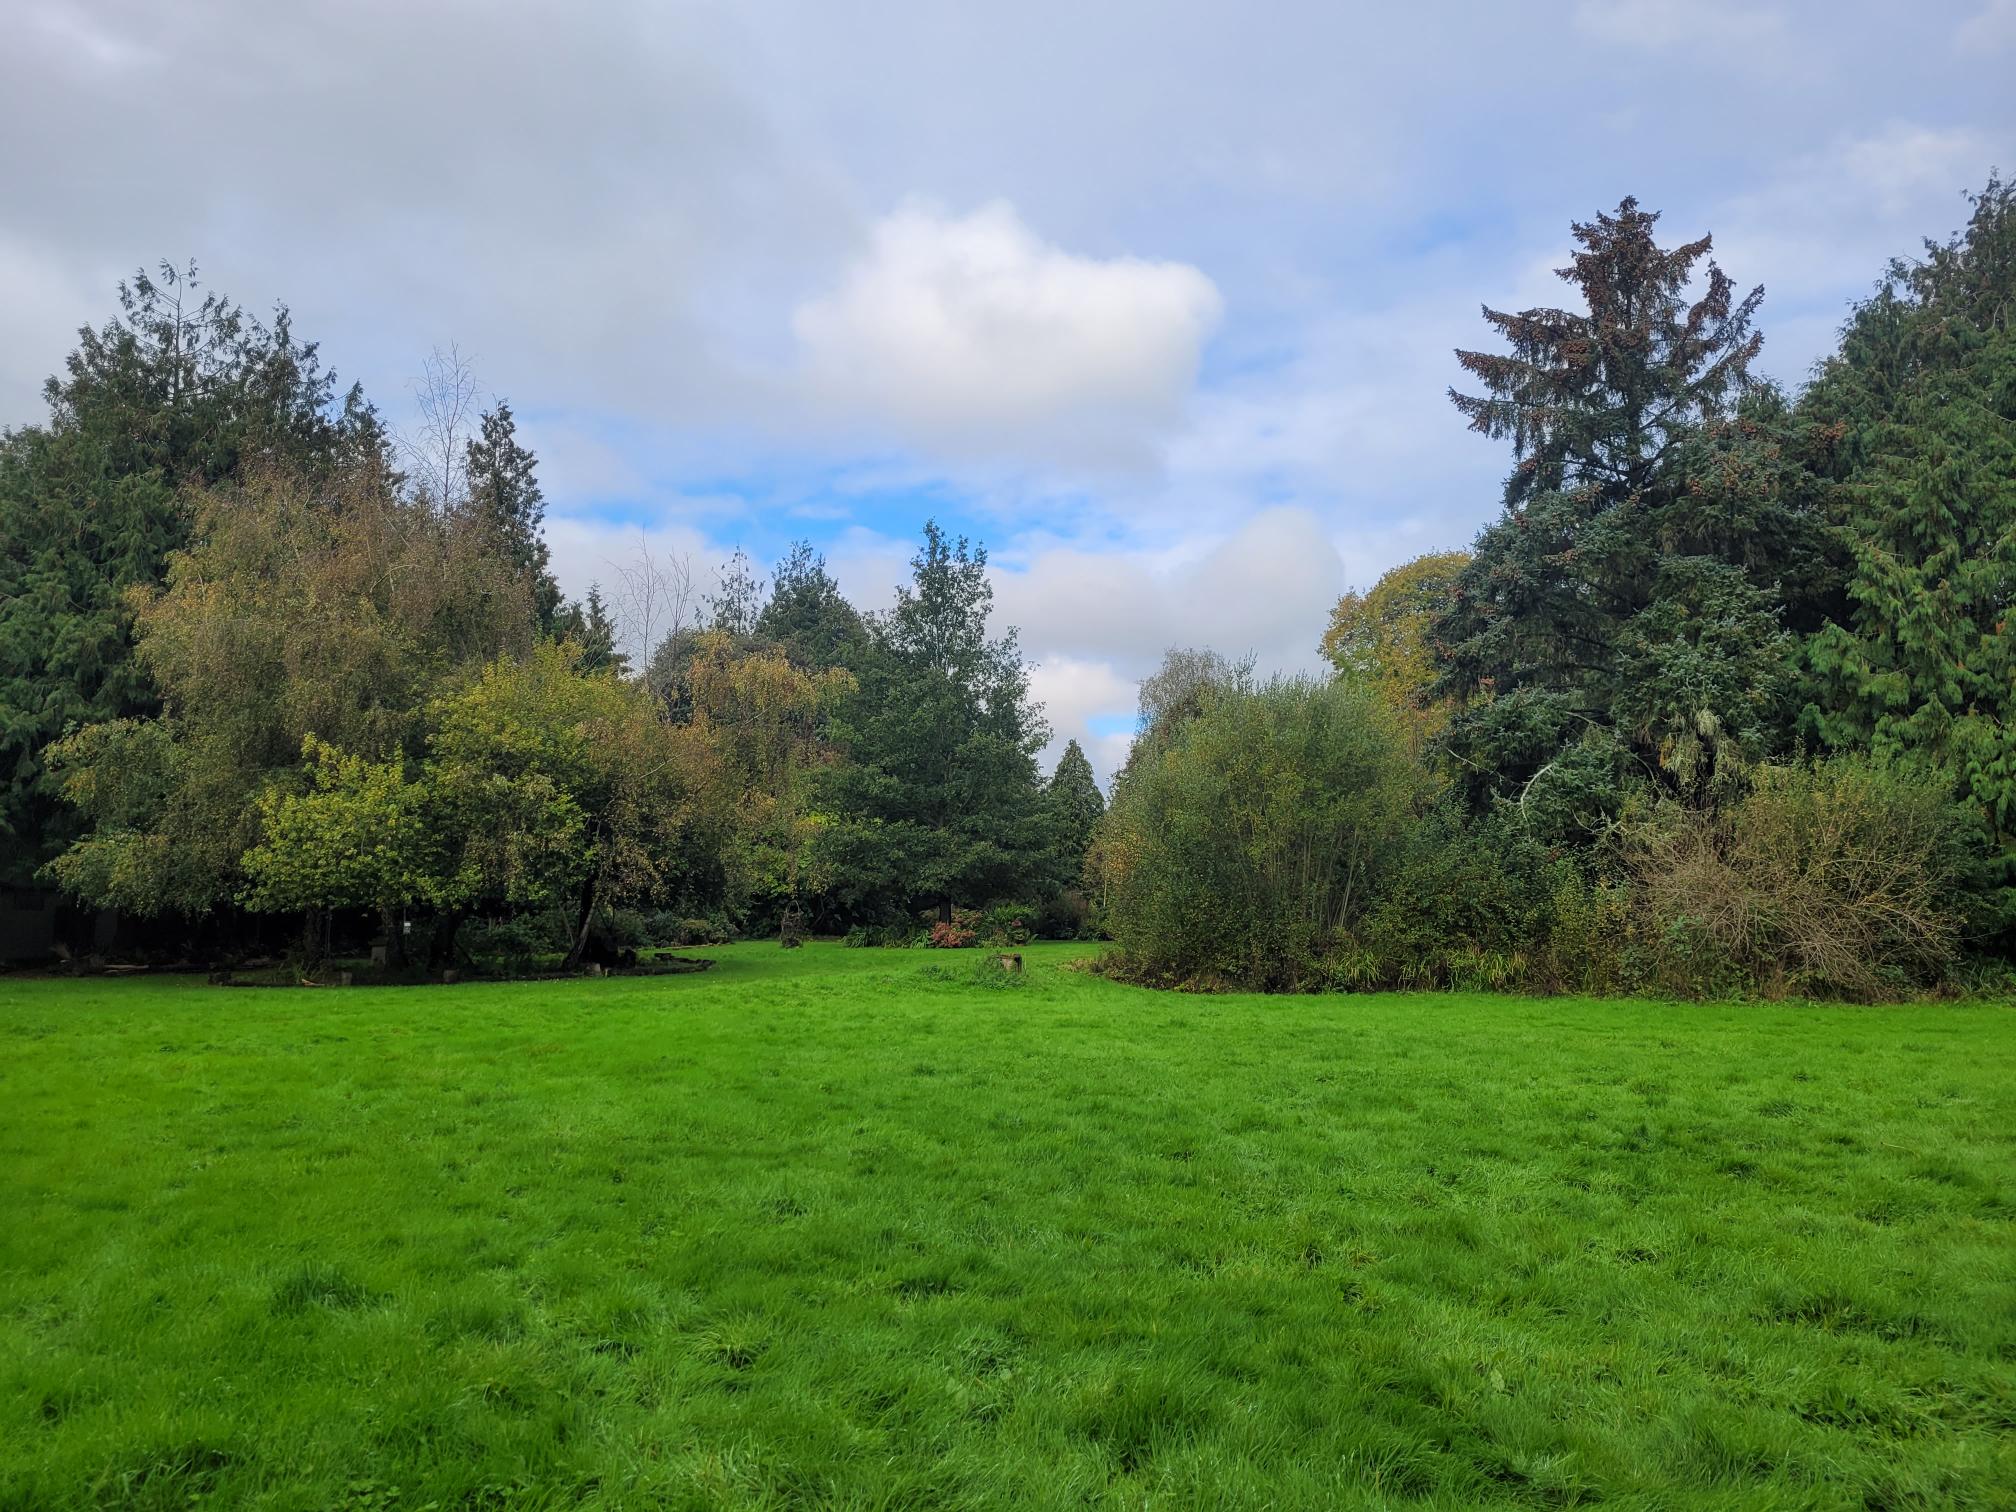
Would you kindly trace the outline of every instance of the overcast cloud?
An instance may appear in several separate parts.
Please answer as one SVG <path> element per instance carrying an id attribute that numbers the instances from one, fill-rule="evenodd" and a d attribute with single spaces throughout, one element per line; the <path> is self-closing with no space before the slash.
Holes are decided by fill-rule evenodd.
<path id="1" fill-rule="evenodd" d="M 428 348 L 457 341 L 541 452 L 556 563 L 571 590 L 607 580 L 637 532 L 710 568 L 739 544 L 765 563 L 805 536 L 865 604 L 885 603 L 927 514 L 989 543 L 1003 622 L 1018 624 L 1053 722 L 1111 772 L 1137 680 L 1167 644 L 1206 644 L 1280 668 L 1307 667 L 1335 594 L 1416 553 L 1464 544 L 1493 512 L 1506 458 L 1447 407 L 1454 345 L 1484 338 L 1476 307 L 1558 299 L 1568 224 L 1636 194 L 1679 240 L 1710 230 L 1733 277 L 1765 286 L 1766 371 L 1796 384 L 1885 259 L 1956 227 L 1991 165 L 2016 168 L 2016 5 L 1640 0 L 1359 7 L 1296 3 L 661 3 L 26 3 L 11 10 L 0 82 L 0 423 L 37 419 L 40 383 L 137 264 L 196 258 L 209 284 L 260 310 L 277 302 L 399 421 Z"/>

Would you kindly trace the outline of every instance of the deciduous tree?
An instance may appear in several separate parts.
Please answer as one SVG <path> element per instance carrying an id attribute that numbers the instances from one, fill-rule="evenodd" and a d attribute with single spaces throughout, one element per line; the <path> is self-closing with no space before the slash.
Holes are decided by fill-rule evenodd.
<path id="1" fill-rule="evenodd" d="M 1447 700 L 1434 692 L 1440 672 L 1432 628 L 1452 605 L 1457 579 L 1470 560 L 1468 552 L 1453 551 L 1423 555 L 1386 572 L 1369 592 L 1348 591 L 1335 607 L 1319 649 L 1343 677 L 1363 683 L 1401 713 L 1418 740 L 1436 735 L 1447 718 Z"/>
<path id="2" fill-rule="evenodd" d="M 119 285 L 119 313 L 101 327 L 84 327 L 62 373 L 46 383 L 47 420 L 0 436 L 0 883 L 22 884 L 77 834 L 77 812 L 64 803 L 43 759 L 44 748 L 71 726 L 151 715 L 158 692 L 135 659 L 129 590 L 159 583 L 170 554 L 189 540 L 190 515 L 179 494 L 236 477 L 250 464 L 315 472 L 373 452 L 384 440 L 374 412 L 354 388 L 338 407 L 334 375 L 323 367 L 315 344 L 298 341 L 284 306 L 267 325 L 200 284 L 194 268 L 165 265 Z"/>
<path id="3" fill-rule="evenodd" d="M 302 743 L 311 736 L 369 764 L 419 758 L 427 700 L 448 682 L 501 654 L 522 654 L 534 635 L 527 583 L 485 533 L 386 490 L 382 476 L 368 469 L 318 477 L 275 471 L 192 496 L 193 544 L 171 558 L 166 587 L 132 590 L 139 661 L 161 690 L 163 711 L 152 720 L 88 727 L 50 749 L 52 765 L 73 801 L 99 821 L 53 863 L 57 877 L 76 895 L 143 913 L 195 912 L 236 895 L 242 883 L 239 860 L 259 838 L 257 796 L 270 785 L 300 786 Z"/>

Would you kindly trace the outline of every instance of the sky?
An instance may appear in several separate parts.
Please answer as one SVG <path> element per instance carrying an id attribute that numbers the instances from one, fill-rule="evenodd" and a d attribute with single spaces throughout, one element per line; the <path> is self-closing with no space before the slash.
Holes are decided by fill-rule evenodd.
<path id="1" fill-rule="evenodd" d="M 1764 284 L 1762 371 L 1795 388 L 1888 260 L 1958 228 L 1991 166 L 2016 171 L 2016 1 L 1430 0 L 1399 7 L 1298 0 L 1085 0 L 524 4 L 13 1 L 0 83 L 0 425 L 39 419 L 39 386 L 136 266 L 195 260 L 206 283 L 258 312 L 277 304 L 403 428 L 429 351 L 455 345 L 540 457 L 556 571 L 571 592 L 613 581 L 640 546 L 689 556 L 702 580 L 739 547 L 762 568 L 808 539 L 863 608 L 888 604 L 928 517 L 988 546 L 999 627 L 1015 626 L 1057 739 L 1079 738 L 1103 776 L 1124 757 L 1139 680 L 1170 646 L 1207 646 L 1278 671 L 1306 670 L 1337 595 L 1422 552 L 1464 546 L 1495 513 L 1509 457 L 1449 407 L 1455 347 L 1489 343 L 1478 308 L 1562 303 L 1570 227 L 1635 195 L 1674 242 L 1713 232 L 1716 258 L 1743 288 Z"/>

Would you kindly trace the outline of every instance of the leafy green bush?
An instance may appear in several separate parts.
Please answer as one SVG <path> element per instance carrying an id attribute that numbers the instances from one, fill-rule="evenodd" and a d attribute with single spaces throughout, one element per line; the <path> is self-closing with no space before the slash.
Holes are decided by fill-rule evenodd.
<path id="1" fill-rule="evenodd" d="M 568 949 L 571 918 L 564 908 L 532 909 L 500 918 L 467 920 L 457 932 L 457 947 L 478 963 L 508 975 L 522 975 L 557 961 Z M 408 933 L 405 943 L 408 960 L 425 961 L 430 943 L 431 927 L 424 924 Z"/>
<path id="2" fill-rule="evenodd" d="M 604 908 L 596 912 L 593 928 L 594 935 L 607 943 L 610 948 L 621 950 L 635 950 L 653 943 L 645 915 L 635 910 L 620 908 Z"/>
<path id="3" fill-rule="evenodd" d="M 651 912 L 643 916 L 644 941 L 654 947 L 674 947 L 725 943 L 734 936 L 727 928 L 724 920 L 688 915 L 677 910 L 665 909 Z"/>
<path id="4" fill-rule="evenodd" d="M 683 916 L 673 911 L 660 911 L 646 916 L 645 931 L 649 944 L 662 947 L 687 947 L 727 944 L 734 936 L 725 918 L 718 916 L 711 917 Z"/>
<path id="5" fill-rule="evenodd" d="M 927 932 L 919 925 L 899 923 L 858 924 L 848 930 L 841 941 L 844 948 L 910 948 L 926 944 L 928 937 Z"/>
<path id="6" fill-rule="evenodd" d="M 1138 979 L 1182 985 L 1294 990 L 1324 985 L 1333 975 L 1324 963 L 1370 906 L 1397 843 L 1407 832 L 1425 783 L 1394 713 L 1372 694 L 1346 685 L 1282 679 L 1258 689 L 1207 689 L 1199 712 L 1175 731 L 1166 749 L 1124 775 L 1101 831 L 1097 866 L 1108 896 L 1107 925 L 1118 947 L 1109 968 Z"/>
<path id="7" fill-rule="evenodd" d="M 1038 909 L 1032 905 L 1013 903 L 995 904 L 982 913 L 977 927 L 981 942 L 989 945 L 1010 946 L 1026 944 L 1035 936 L 1032 921 L 1038 914 Z"/>
<path id="8" fill-rule="evenodd" d="M 1439 806 L 1408 834 L 1356 941 L 1332 972 L 1341 984 L 1359 988 L 1433 988 L 1545 991 L 1613 991 L 1622 980 L 1628 904 L 1623 889 L 1591 880 L 1577 855 L 1538 839 L 1520 808 L 1505 803 L 1481 820 L 1468 821 L 1450 804 Z"/>
<path id="9" fill-rule="evenodd" d="M 1085 893 L 1068 887 L 1049 894 L 1034 911 L 1033 928 L 1036 937 L 1048 940 L 1095 940 L 1102 937 L 1102 931 L 1095 907 Z"/>

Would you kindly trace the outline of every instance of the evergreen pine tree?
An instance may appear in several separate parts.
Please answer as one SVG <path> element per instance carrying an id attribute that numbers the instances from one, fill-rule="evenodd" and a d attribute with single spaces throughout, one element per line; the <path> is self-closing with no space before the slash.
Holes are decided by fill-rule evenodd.
<path id="1" fill-rule="evenodd" d="M 1045 806 L 1053 828 L 1054 862 L 1057 880 L 1066 887 L 1083 887 L 1085 864 L 1097 824 L 1106 811 L 1106 803 L 1085 753 L 1075 739 L 1069 740 L 1044 790 Z"/>
<path id="2" fill-rule="evenodd" d="M 1875 295 L 1858 307 L 1834 356 L 1801 402 L 1830 509 L 1851 552 L 1846 602 L 1839 617 L 1813 634 L 1804 650 L 1811 688 L 1803 728 L 1821 746 L 1936 763 L 1949 770 L 1993 830 L 2011 885 L 2016 880 L 2016 464 L 2016 186 L 1990 180 L 1964 233 L 1945 243 L 1929 243 L 1923 261 L 1893 264 Z"/>
<path id="3" fill-rule="evenodd" d="M 558 627 L 560 638 L 574 640 L 582 649 L 581 669 L 585 672 L 612 670 L 619 675 L 628 674 L 628 657 L 617 647 L 617 628 L 597 583 L 592 583 L 584 601 L 567 606 L 560 616 Z"/>
<path id="4" fill-rule="evenodd" d="M 1653 238 L 1657 217 L 1626 198 L 1615 213 L 1572 228 L 1580 249 L 1559 275 L 1579 289 L 1585 311 L 1539 308 L 1512 314 L 1485 308 L 1485 319 L 1510 342 L 1509 353 L 1457 352 L 1486 392 L 1450 396 L 1476 430 L 1514 445 L 1502 518 L 1483 532 L 1431 634 L 1444 665 L 1437 691 L 1459 702 L 1448 736 L 1473 801 L 1498 795 L 1545 803 L 1569 832 L 1613 805 L 1624 772 L 1651 773 L 1672 790 L 1700 791 L 1726 747 L 1761 751 L 1783 736 L 1792 644 L 1781 623 L 1775 564 L 1745 557 L 1746 530 L 1723 531 L 1699 493 L 1734 489 L 1730 507 L 1797 516 L 1797 500 L 1775 502 L 1744 488 L 1767 468 L 1768 428 L 1745 420 L 1744 401 L 1759 389 L 1749 370 L 1762 342 L 1751 326 L 1763 289 L 1738 299 L 1731 279 L 1710 261 L 1698 299 L 1687 294 L 1712 240 L 1662 250 Z M 1741 462 L 1704 479 L 1700 462 L 1718 447 L 1741 450 Z M 1796 519 L 1767 526 L 1796 535 Z"/>
<path id="5" fill-rule="evenodd" d="M 861 615 L 846 600 L 826 568 L 824 558 L 806 542 L 800 540 L 774 568 L 770 596 L 755 624 L 758 639 L 781 646 L 794 663 L 814 671 L 857 664 L 866 641 Z"/>
<path id="6" fill-rule="evenodd" d="M 747 641 L 754 635 L 764 610 L 762 586 L 745 551 L 738 547 L 719 570 L 715 591 L 705 596 L 708 619 L 707 628 L 727 634 L 739 641 Z"/>
<path id="7" fill-rule="evenodd" d="M 857 905 L 872 911 L 932 905 L 947 919 L 953 906 L 1015 896 L 1042 874 L 1048 856 L 1035 755 L 1049 736 L 1039 710 L 1028 699 L 1028 679 L 1014 632 L 990 638 L 987 621 L 992 602 L 984 548 L 949 538 L 929 521 L 910 584 L 898 587 L 895 608 L 872 623 L 870 648 L 856 672 L 859 687 L 835 719 L 835 734 L 850 758 L 826 770 L 826 800 L 835 818 L 820 839 L 825 858 L 850 885 Z"/>
<path id="8" fill-rule="evenodd" d="M 536 457 L 518 441 L 513 414 L 508 402 L 500 401 L 494 410 L 484 412 L 479 419 L 479 434 L 466 444 L 466 467 L 469 509 L 484 528 L 492 531 L 508 555 L 531 579 L 540 629 L 551 633 L 564 600 L 550 569 L 550 553 L 541 533 L 545 504 L 536 473 Z"/>
<path id="9" fill-rule="evenodd" d="M 69 726 L 149 714 L 157 704 L 151 680 L 134 659 L 129 589 L 160 582 L 170 553 L 188 541 L 181 489 L 214 485 L 262 469 L 324 475 L 370 439 L 374 415 L 355 391 L 336 413 L 334 375 L 322 367 L 315 345 L 297 342 L 284 306 L 269 327 L 199 284 L 195 268 L 164 265 L 118 286 L 119 313 L 99 328 L 84 327 L 62 373 L 46 383 L 47 420 L 0 436 L 0 883 L 24 884 L 75 834 L 77 821 L 45 772 L 41 751 Z"/>

